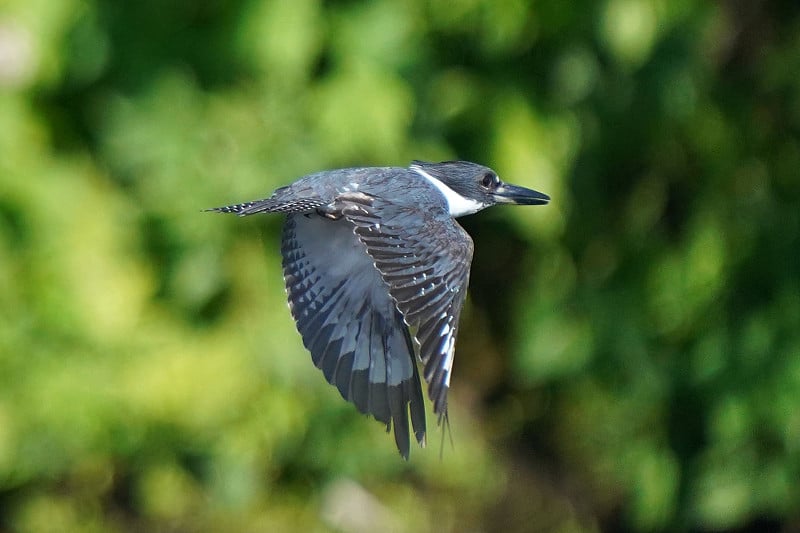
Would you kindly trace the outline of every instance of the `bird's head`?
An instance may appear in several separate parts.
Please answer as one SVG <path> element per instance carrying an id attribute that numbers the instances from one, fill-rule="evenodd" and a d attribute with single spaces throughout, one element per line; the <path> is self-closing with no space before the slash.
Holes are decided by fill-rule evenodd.
<path id="1" fill-rule="evenodd" d="M 476 212 L 484 208 L 500 203 L 522 205 L 546 205 L 550 199 L 548 195 L 531 189 L 504 183 L 492 169 L 478 164 L 464 161 L 449 161 L 437 163 L 414 161 L 409 168 L 429 179 L 447 198 L 451 215 L 459 216 Z"/>

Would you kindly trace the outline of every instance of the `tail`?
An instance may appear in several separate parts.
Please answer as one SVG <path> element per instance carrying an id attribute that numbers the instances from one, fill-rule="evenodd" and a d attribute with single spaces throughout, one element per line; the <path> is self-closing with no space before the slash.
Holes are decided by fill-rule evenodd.
<path id="1" fill-rule="evenodd" d="M 321 198 L 309 189 L 297 191 L 290 186 L 279 188 L 268 198 L 204 210 L 213 212 L 228 213 L 244 216 L 265 212 L 270 213 L 274 212 L 283 213 L 306 213 L 313 212 L 329 203 Z"/>
<path id="2" fill-rule="evenodd" d="M 262 212 L 270 212 L 274 210 L 274 202 L 269 199 L 265 199 L 224 206 L 205 209 L 202 211 L 207 212 L 231 213 L 240 216 L 245 216 Z"/>

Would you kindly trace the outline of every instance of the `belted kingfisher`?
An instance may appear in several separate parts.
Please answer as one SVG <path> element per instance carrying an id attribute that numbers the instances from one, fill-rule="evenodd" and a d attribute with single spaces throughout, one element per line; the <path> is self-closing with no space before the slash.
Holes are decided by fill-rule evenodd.
<path id="1" fill-rule="evenodd" d="M 268 198 L 208 210 L 242 216 L 275 212 L 287 214 L 282 233 L 283 270 L 290 310 L 304 344 L 329 383 L 336 386 L 344 399 L 394 430 L 395 442 L 402 457 L 409 459 L 409 413 L 415 438 L 424 448 L 426 436 L 425 412 L 417 365 L 418 357 L 439 424 L 447 415 L 447 402 L 459 317 L 465 299 L 473 250 L 473 240 L 453 218 L 474 213 L 496 204 L 543 205 L 550 197 L 540 192 L 504 183 L 492 169 L 463 160 L 434 163 L 415 161 L 408 167 L 350 168 L 310 174 L 276 191 Z"/>

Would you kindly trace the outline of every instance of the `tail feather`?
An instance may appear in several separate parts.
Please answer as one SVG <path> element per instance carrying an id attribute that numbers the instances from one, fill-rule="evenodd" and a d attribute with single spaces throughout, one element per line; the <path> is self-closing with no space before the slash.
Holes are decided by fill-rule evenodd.
<path id="1" fill-rule="evenodd" d="M 296 193 L 289 187 L 283 187 L 278 189 L 268 198 L 206 209 L 206 211 L 235 214 L 239 216 L 246 216 L 255 214 L 276 212 L 281 213 L 309 213 L 330 203 L 306 190 L 301 194 Z"/>

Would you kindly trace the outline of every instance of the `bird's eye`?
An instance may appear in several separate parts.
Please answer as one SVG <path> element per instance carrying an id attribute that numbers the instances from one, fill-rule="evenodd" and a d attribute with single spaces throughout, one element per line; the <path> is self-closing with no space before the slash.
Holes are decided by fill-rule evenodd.
<path id="1" fill-rule="evenodd" d="M 499 179 L 496 174 L 489 172 L 483 176 L 481 182 L 482 186 L 486 188 L 491 188 L 496 187 L 499 183 Z"/>

